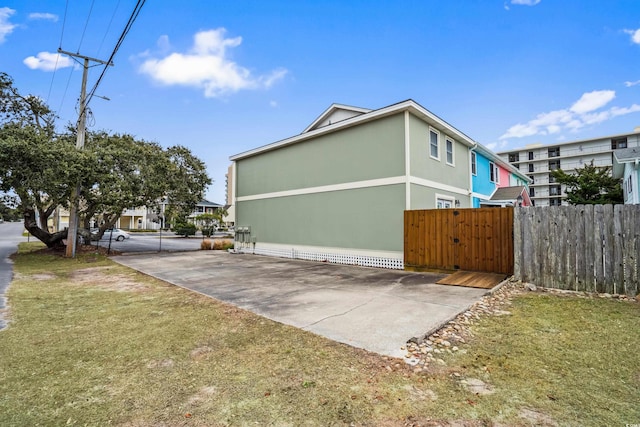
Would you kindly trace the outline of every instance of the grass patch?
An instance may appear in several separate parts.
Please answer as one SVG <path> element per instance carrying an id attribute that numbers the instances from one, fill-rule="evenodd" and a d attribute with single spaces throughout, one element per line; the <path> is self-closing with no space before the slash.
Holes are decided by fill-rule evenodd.
<path id="1" fill-rule="evenodd" d="M 6 425 L 258 425 L 418 425 L 429 420 L 465 420 L 470 426 L 499 421 L 507 425 L 553 424 L 568 425 L 622 425 L 640 420 L 637 402 L 640 374 L 637 358 L 640 347 L 640 313 L 637 304 L 609 300 L 528 296 L 517 298 L 510 309 L 513 315 L 485 319 L 474 330 L 474 340 L 464 348 L 467 354 L 444 354 L 445 365 L 414 375 L 404 363 L 345 346 L 187 291 L 119 266 L 100 254 L 82 253 L 75 259 L 65 259 L 46 251 L 34 253 L 23 247 L 15 259 L 16 275 L 8 293 L 11 323 L 0 335 L 0 417 Z M 479 379 L 492 386 L 493 394 L 477 395 L 464 386 L 464 379 Z"/>

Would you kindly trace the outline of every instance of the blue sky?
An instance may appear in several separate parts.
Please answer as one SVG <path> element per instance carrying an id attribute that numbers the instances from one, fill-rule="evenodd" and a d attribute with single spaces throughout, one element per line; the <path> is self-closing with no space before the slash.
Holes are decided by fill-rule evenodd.
<path id="1" fill-rule="evenodd" d="M 90 102 L 92 129 L 125 133 L 166 146 L 184 144 L 205 161 L 214 181 L 207 195 L 210 200 L 223 203 L 228 156 L 298 134 L 333 102 L 375 109 L 411 98 L 474 139 L 498 151 L 536 143 L 550 143 L 629 132 L 640 125 L 640 0 L 559 0 L 342 1 L 238 1 L 232 2 L 151 0 L 146 2 L 95 93 L 111 100 L 95 98 Z M 104 60 L 109 58 L 137 0 L 99 1 L 77 0 L 0 0 L 0 70 L 12 76 L 21 92 L 41 96 L 60 117 L 60 127 L 77 119 L 76 107 L 82 71 L 66 56 L 56 57 L 57 48 Z M 92 88 L 103 68 L 99 66 L 90 69 L 88 87 Z"/>

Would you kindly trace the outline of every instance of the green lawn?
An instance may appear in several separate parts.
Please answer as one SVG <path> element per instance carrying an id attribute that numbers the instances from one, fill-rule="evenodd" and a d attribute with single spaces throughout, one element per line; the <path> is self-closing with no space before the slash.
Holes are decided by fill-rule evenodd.
<path id="1" fill-rule="evenodd" d="M 12 426 L 42 425 L 201 426 L 232 425 L 367 425 L 378 426 L 430 425 L 429 420 L 464 421 L 469 425 L 491 425 L 492 421 L 506 425 L 620 425 L 640 423 L 640 304 L 607 299 L 564 297 L 530 294 L 515 298 L 509 316 L 486 318 L 473 328 L 474 338 L 457 354 L 444 354 L 445 363 L 417 375 L 400 360 L 389 359 L 331 341 L 164 283 L 123 267 L 98 254 L 80 253 L 77 259 L 64 259 L 46 252 L 28 252 L 38 245 L 31 244 L 15 257 L 16 275 L 8 293 L 10 325 L 0 336 L 0 424 Z M 477 395 L 464 386 L 462 380 L 481 379 L 493 389 L 493 394 Z"/>

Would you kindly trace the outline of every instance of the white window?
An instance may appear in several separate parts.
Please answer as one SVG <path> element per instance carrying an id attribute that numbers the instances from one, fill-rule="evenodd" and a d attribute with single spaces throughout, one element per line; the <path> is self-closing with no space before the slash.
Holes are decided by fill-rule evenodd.
<path id="1" fill-rule="evenodd" d="M 475 152 L 471 152 L 471 171 L 473 175 L 477 175 L 477 169 L 476 154 Z"/>
<path id="2" fill-rule="evenodd" d="M 436 208 L 439 209 L 444 209 L 453 208 L 455 203 L 455 200 L 446 196 L 440 195 L 436 195 Z"/>
<path id="3" fill-rule="evenodd" d="M 490 181 L 497 184 L 499 183 L 499 170 L 497 166 L 492 162 L 490 162 L 490 171 L 489 169 L 490 175 Z"/>
<path id="4" fill-rule="evenodd" d="M 452 139 L 446 138 L 446 163 L 450 165 L 454 165 L 454 151 L 453 153 L 454 147 L 454 143 Z"/>
<path id="5" fill-rule="evenodd" d="M 439 132 L 436 131 L 432 129 L 431 128 L 429 132 L 430 146 L 430 156 L 435 159 L 439 160 Z"/>

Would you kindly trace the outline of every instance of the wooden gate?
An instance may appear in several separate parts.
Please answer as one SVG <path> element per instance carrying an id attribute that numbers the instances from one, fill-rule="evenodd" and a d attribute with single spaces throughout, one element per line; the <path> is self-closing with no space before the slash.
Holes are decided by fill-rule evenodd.
<path id="1" fill-rule="evenodd" d="M 404 257 L 405 269 L 434 269 L 480 271 L 513 275 L 514 258 L 513 253 L 513 208 L 481 208 L 477 209 L 445 209 L 404 211 Z"/>

